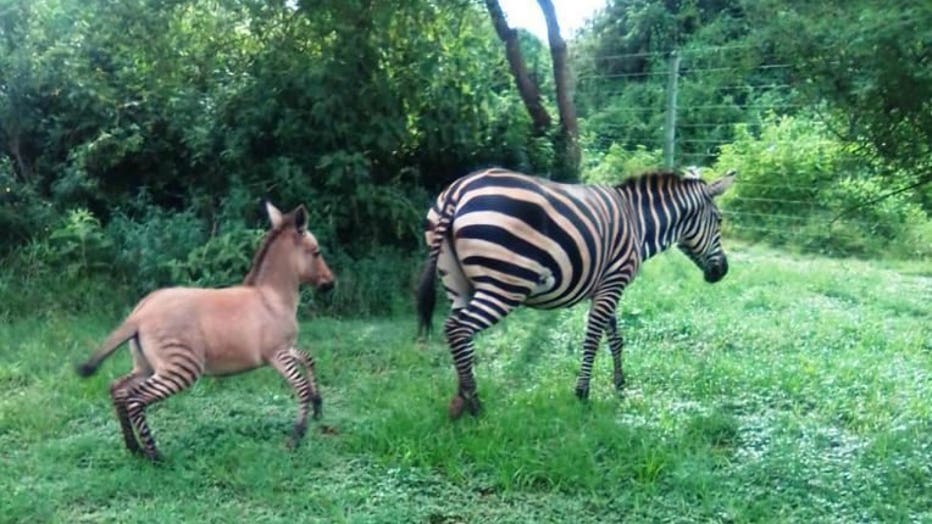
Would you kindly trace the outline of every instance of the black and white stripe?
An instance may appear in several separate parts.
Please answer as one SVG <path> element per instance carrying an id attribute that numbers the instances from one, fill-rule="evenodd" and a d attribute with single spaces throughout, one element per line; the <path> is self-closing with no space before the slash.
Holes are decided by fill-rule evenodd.
<path id="1" fill-rule="evenodd" d="M 621 365 L 622 342 L 614 313 L 624 287 L 632 280 L 642 261 L 676 243 L 703 271 L 709 283 L 721 279 L 727 271 L 727 261 L 720 244 L 720 214 L 712 201 L 733 183 L 733 173 L 709 185 L 695 177 L 684 178 L 671 173 L 651 173 L 614 186 L 560 184 L 502 169 L 492 169 L 470 174 L 454 182 L 440 194 L 428 214 L 425 235 L 430 252 L 418 292 L 421 326 L 428 329 L 433 308 L 434 279 L 438 269 L 453 309 L 444 326 L 460 381 L 458 395 L 451 406 L 451 416 L 458 416 L 463 406 L 474 413 L 480 409 L 472 369 L 474 334 L 492 325 L 520 305 L 549 309 L 571 306 L 585 299 L 592 299 L 583 349 L 583 359 L 576 389 L 581 398 L 587 397 L 592 364 L 600 338 L 606 333 L 614 362 L 616 386 L 620 388 L 624 381 Z"/>

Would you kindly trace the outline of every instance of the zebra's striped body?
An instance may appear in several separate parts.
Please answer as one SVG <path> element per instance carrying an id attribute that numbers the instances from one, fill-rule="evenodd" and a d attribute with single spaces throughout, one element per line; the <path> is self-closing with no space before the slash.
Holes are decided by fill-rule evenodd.
<path id="1" fill-rule="evenodd" d="M 616 187 L 561 184 L 501 169 L 489 169 L 460 178 L 441 193 L 428 214 L 425 236 L 431 252 L 418 294 L 422 325 L 428 327 L 433 306 L 433 281 L 437 269 L 454 308 L 444 327 L 460 380 L 459 392 L 451 406 L 451 415 L 457 417 L 464 406 L 475 413 L 479 407 L 472 371 L 472 335 L 492 325 L 520 305 L 547 309 L 571 306 L 587 298 L 592 300 L 584 346 L 582 367 L 577 385 L 577 395 L 587 397 L 592 363 L 601 335 L 607 332 L 615 369 L 615 384 L 620 388 L 624 381 L 621 365 L 622 338 L 617 333 L 615 310 L 622 292 L 644 260 L 675 243 L 703 269 L 710 283 L 723 277 L 728 268 L 719 241 L 720 216 L 711 199 L 731 185 L 731 176 L 709 185 L 699 180 L 663 173 L 644 175 Z"/>

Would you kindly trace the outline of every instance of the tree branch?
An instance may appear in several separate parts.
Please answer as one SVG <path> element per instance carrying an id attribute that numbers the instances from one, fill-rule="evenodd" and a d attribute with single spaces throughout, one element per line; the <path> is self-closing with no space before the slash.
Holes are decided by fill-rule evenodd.
<path id="1" fill-rule="evenodd" d="M 509 26 L 498 0 L 487 0 L 485 2 L 497 34 L 505 45 L 507 59 L 521 97 L 532 119 L 535 131 L 539 134 L 544 132 L 551 125 L 551 119 L 542 103 L 539 88 L 533 81 L 528 72 L 521 53 L 517 31 Z"/>
<path id="2" fill-rule="evenodd" d="M 555 10 L 551 0 L 537 0 L 547 22 L 549 47 L 551 52 L 557 103 L 564 140 L 564 168 L 576 176 L 580 162 L 580 151 L 578 145 L 578 122 L 570 82 L 570 74 L 567 56 L 567 46 L 561 35 Z"/>
<path id="3" fill-rule="evenodd" d="M 838 220 L 851 212 L 876 203 L 890 197 L 922 186 L 931 182 L 932 182 L 932 171 L 920 177 L 920 178 L 917 182 L 883 194 L 875 198 L 844 210 L 837 215 L 830 221 L 829 226 L 833 225 Z"/>

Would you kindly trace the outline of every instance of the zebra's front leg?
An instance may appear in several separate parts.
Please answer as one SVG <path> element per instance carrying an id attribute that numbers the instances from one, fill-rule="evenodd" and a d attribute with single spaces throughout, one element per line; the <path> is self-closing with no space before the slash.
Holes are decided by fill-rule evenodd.
<path id="1" fill-rule="evenodd" d="M 576 396 L 582 400 L 587 400 L 589 395 L 591 377 L 594 360 L 603 334 L 609 321 L 614 318 L 614 312 L 620 293 L 616 291 L 609 291 L 598 295 L 594 298 L 589 312 L 586 333 L 583 345 L 583 351 L 581 367 L 576 386 Z"/>
<path id="2" fill-rule="evenodd" d="M 609 321 L 607 327 L 607 337 L 612 357 L 614 370 L 613 379 L 614 384 L 617 391 L 621 391 L 624 387 L 625 381 L 622 365 L 622 353 L 624 342 L 618 331 L 617 322 L 617 316 L 613 315 Z"/>
<path id="3" fill-rule="evenodd" d="M 295 423 L 289 443 L 289 447 L 293 449 L 298 446 L 306 433 L 309 407 L 313 404 L 314 419 L 319 418 L 321 401 L 314 373 L 314 360 L 304 352 L 294 347 L 278 351 L 269 363 L 279 372 L 294 389 L 299 405 L 298 417 Z M 303 376 L 298 366 L 304 366 L 307 377 Z"/>

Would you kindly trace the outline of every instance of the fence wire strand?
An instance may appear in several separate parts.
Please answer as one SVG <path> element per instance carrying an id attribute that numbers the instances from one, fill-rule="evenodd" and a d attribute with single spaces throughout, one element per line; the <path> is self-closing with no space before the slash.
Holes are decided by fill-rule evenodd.
<path id="1" fill-rule="evenodd" d="M 676 166 L 694 165 L 707 168 L 716 160 L 723 146 L 733 142 L 736 128 L 744 125 L 753 134 L 761 131 L 764 114 L 782 115 L 794 113 L 811 106 L 795 101 L 796 89 L 790 74 L 797 65 L 786 63 L 763 63 L 746 68 L 736 60 L 736 53 L 755 46 L 743 44 L 679 50 L 678 90 L 704 85 L 708 77 L 721 78 L 723 74 L 735 74 L 735 79 L 708 88 L 713 98 L 675 97 L 675 140 L 672 145 Z M 883 228 L 884 224 L 854 215 L 838 218 L 839 210 L 816 198 L 823 189 L 792 180 L 791 174 L 774 173 L 774 183 L 742 181 L 737 182 L 749 195 L 739 193 L 723 201 L 726 230 L 751 233 L 758 237 L 784 238 L 803 231 L 854 242 Z M 598 73 L 588 72 L 577 78 L 577 90 L 608 99 L 621 96 L 633 86 L 649 84 L 652 88 L 644 91 L 640 105 L 625 107 L 613 106 L 606 112 L 634 122 L 622 123 L 600 122 L 599 127 L 605 134 L 592 140 L 590 145 L 603 152 L 618 143 L 631 150 L 639 146 L 658 153 L 669 146 L 664 122 L 670 109 L 668 96 L 671 54 L 665 51 L 591 56 L 589 61 L 600 69 L 619 72 Z M 796 146 L 798 140 L 791 138 L 767 138 L 765 147 Z M 825 138 L 798 145 L 809 148 L 834 142 Z M 632 67 L 644 67 L 642 71 L 624 70 Z M 769 93 L 779 93 L 779 98 L 769 97 Z M 631 136 L 638 136 L 636 143 L 629 140 Z M 736 112 L 746 116 L 736 118 Z"/>

